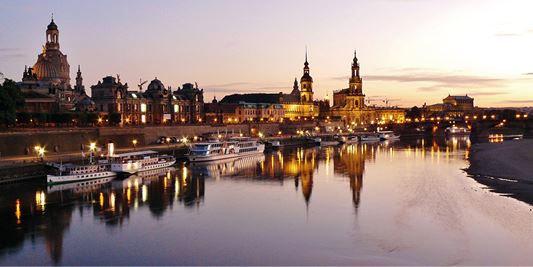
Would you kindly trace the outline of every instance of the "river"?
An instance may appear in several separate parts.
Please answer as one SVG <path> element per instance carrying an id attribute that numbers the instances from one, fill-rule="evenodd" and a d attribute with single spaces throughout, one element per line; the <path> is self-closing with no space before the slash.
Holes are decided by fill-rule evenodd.
<path id="1" fill-rule="evenodd" d="M 441 141 L 414 140 L 410 142 L 347 145 L 335 147 L 287 149 L 255 157 L 202 165 L 179 163 L 172 168 L 119 180 L 103 180 L 85 184 L 70 184 L 48 187 L 40 181 L 0 186 L 0 264 L 5 265 L 512 265 L 533 264 L 533 214 L 531 206 L 512 198 L 494 193 L 468 176 L 463 170 L 467 165 L 469 140 L 453 138 Z"/>

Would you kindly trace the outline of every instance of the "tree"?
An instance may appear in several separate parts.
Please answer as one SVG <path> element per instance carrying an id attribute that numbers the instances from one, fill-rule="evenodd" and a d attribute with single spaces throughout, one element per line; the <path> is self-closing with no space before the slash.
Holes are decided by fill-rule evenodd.
<path id="1" fill-rule="evenodd" d="M 117 125 L 121 123 L 121 113 L 110 113 L 109 116 L 109 120 L 110 124 Z"/>
<path id="2" fill-rule="evenodd" d="M 413 119 L 420 117 L 422 112 L 421 111 L 417 106 L 413 106 L 406 114 L 406 117 Z"/>
<path id="3" fill-rule="evenodd" d="M 28 124 L 30 122 L 31 118 L 32 117 L 30 113 L 24 112 L 22 112 L 17 114 L 17 119 L 19 124 Z"/>
<path id="4" fill-rule="evenodd" d="M 87 122 L 90 124 L 96 124 L 98 120 L 98 114 L 94 113 L 88 113 L 87 116 Z"/>
<path id="5" fill-rule="evenodd" d="M 1 86 L 0 84 L 0 123 L 7 127 L 16 123 L 16 109 L 22 107 L 24 103 L 24 99 L 21 93 L 20 89 L 14 81 L 7 79 L 6 78 Z"/>

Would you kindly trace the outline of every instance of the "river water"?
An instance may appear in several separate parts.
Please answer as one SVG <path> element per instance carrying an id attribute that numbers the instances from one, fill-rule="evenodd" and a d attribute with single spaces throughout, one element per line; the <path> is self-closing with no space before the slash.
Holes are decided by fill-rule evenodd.
<path id="1" fill-rule="evenodd" d="M 261 156 L 202 165 L 179 163 L 173 168 L 120 180 L 95 181 L 90 184 L 70 184 L 48 187 L 40 182 L 4 186 L 0 187 L 0 265 L 308 265 L 504 265 L 533 264 L 533 213 L 530 206 L 517 200 L 494 193 L 469 177 L 462 169 L 467 167 L 469 141 L 456 138 L 439 142 L 418 140 L 410 142 L 347 145 L 336 147 L 286 149 Z"/>

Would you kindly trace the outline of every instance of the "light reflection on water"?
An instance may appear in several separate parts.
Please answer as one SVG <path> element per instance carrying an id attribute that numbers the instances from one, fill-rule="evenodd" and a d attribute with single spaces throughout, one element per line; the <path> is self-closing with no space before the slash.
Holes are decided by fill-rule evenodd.
<path id="1" fill-rule="evenodd" d="M 526 252 L 533 244 L 523 238 L 533 236 L 528 226 L 531 215 L 522 203 L 490 193 L 465 175 L 460 169 L 465 167 L 470 143 L 466 138 L 452 138 L 441 141 L 415 140 L 411 142 L 348 145 L 340 147 L 296 148 L 254 157 L 203 164 L 179 164 L 175 167 L 153 171 L 121 180 L 102 179 L 82 184 L 69 184 L 47 187 L 40 184 L 13 185 L 0 188 L 0 215 L 1 221 L 0 264 L 124 264 L 128 265 L 145 264 L 284 264 L 509 264 L 532 263 L 533 258 Z M 522 249 L 503 250 L 510 245 L 520 245 Z M 508 229 L 509 225 L 520 229 Z"/>

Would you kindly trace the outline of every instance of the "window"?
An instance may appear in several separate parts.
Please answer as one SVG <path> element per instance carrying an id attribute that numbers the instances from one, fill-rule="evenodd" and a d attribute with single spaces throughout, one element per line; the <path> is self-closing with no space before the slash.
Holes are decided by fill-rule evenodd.
<path id="1" fill-rule="evenodd" d="M 141 112 L 146 112 L 147 108 L 145 103 L 142 103 L 141 106 Z"/>

